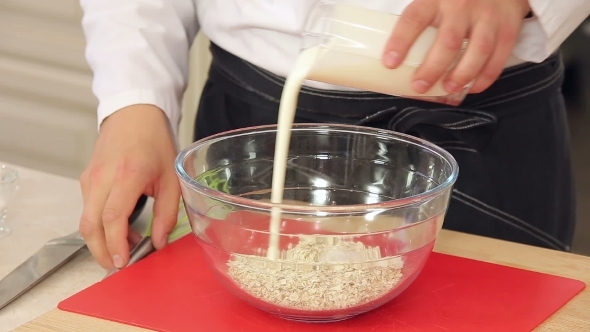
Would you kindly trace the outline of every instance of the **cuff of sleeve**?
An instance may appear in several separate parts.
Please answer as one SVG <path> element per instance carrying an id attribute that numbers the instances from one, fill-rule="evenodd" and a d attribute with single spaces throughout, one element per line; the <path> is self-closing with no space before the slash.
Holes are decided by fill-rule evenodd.
<path id="1" fill-rule="evenodd" d="M 138 89 L 123 92 L 107 98 L 100 100 L 97 112 L 98 119 L 98 129 L 106 118 L 121 109 L 132 105 L 143 104 L 153 105 L 161 109 L 165 114 L 169 122 L 169 126 L 174 140 L 177 141 L 178 139 L 179 124 L 181 119 L 181 112 L 180 103 L 175 96 L 169 96 L 158 93 L 152 90 Z"/>
<path id="2" fill-rule="evenodd" d="M 543 61 L 555 51 L 550 46 L 548 37 L 541 23 L 537 17 L 526 19 L 523 24 L 517 41 L 513 49 L 513 56 L 523 61 L 539 63 Z"/>
<path id="3" fill-rule="evenodd" d="M 541 62 L 555 52 L 569 36 L 586 18 L 590 12 L 590 3 L 585 0 L 568 0 L 564 2 L 560 2 L 555 0 L 528 0 L 533 14 L 533 18 L 527 19 L 526 18 L 520 38 L 532 42 L 531 48 L 527 53 L 524 49 L 518 52 L 527 55 L 526 60 L 537 62 Z"/>
<path id="4" fill-rule="evenodd" d="M 560 33 L 560 29 L 563 26 L 569 15 L 565 15 L 564 10 L 568 10 L 567 5 L 560 5 L 561 8 L 555 8 L 555 5 L 551 5 L 551 1 L 543 0 L 529 0 L 530 7 L 535 19 L 538 23 L 539 27 L 547 37 L 549 43 L 549 37 Z M 556 47 L 548 43 L 546 46 L 551 52 Z"/>

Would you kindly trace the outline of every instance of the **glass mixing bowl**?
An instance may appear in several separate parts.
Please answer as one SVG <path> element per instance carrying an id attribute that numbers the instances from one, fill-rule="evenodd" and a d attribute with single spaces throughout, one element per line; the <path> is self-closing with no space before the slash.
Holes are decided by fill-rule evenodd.
<path id="1" fill-rule="evenodd" d="M 452 189 L 458 174 L 458 165 L 449 153 L 435 145 L 414 137 L 389 131 L 356 126 L 315 124 L 295 124 L 292 130 L 287 166 L 283 204 L 270 204 L 270 197 L 276 126 L 253 127 L 223 133 L 200 140 L 181 151 L 176 160 L 176 171 L 180 180 L 183 200 L 193 232 L 202 248 L 210 268 L 226 288 L 243 300 L 258 308 L 286 319 L 310 322 L 325 322 L 345 319 L 374 309 L 390 301 L 406 289 L 422 270 L 442 226 Z M 270 212 L 274 207 L 282 210 L 279 241 L 280 257 L 275 259 L 268 258 Z"/>

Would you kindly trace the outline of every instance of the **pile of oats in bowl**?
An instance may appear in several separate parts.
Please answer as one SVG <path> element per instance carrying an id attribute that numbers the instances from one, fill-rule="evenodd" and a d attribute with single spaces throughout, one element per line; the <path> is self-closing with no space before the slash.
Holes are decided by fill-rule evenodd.
<path id="1" fill-rule="evenodd" d="M 404 261 L 400 256 L 381 258 L 380 247 L 367 247 L 363 243 L 343 240 L 327 236 L 302 236 L 298 244 L 282 251 L 278 260 L 270 260 L 264 256 L 233 254 L 228 262 L 228 274 L 242 290 L 259 299 L 282 307 L 313 311 L 320 311 L 344 309 L 359 306 L 377 299 L 389 293 L 401 280 Z"/>

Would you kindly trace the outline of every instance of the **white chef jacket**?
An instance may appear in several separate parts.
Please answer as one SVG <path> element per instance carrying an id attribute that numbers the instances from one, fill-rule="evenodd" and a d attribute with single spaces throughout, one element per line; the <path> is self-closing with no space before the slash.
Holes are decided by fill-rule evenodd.
<path id="1" fill-rule="evenodd" d="M 164 111 L 176 138 L 181 115 L 181 100 L 188 81 L 189 48 L 200 28 L 213 43 L 251 63 L 283 77 L 287 76 L 300 50 L 302 28 L 308 13 L 317 0 L 81 0 L 84 17 L 82 23 L 87 41 L 86 58 L 94 74 L 93 91 L 99 102 L 97 113 L 99 125 L 108 116 L 124 107 L 136 104 L 153 104 Z M 528 0 L 535 16 L 525 21 L 510 62 L 541 62 L 556 50 L 560 45 L 590 13 L 590 0 Z M 369 2 L 373 8 L 400 14 L 412 0 L 346 0 L 366 7 Z M 337 88 L 329 85 L 317 83 L 316 87 Z"/>

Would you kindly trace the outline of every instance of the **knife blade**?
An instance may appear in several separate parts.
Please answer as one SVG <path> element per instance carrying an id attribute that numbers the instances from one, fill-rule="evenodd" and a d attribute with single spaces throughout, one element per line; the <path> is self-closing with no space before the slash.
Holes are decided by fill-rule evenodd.
<path id="1" fill-rule="evenodd" d="M 69 235 L 48 241 L 42 248 L 6 276 L 0 282 L 0 309 L 5 307 L 44 279 L 53 272 L 68 262 L 82 249 L 86 246 L 84 241 L 79 232 L 76 232 Z"/>
<path id="2" fill-rule="evenodd" d="M 80 233 L 77 231 L 68 235 L 51 240 L 44 244 L 44 246 L 0 281 L 0 310 L 8 305 L 39 283 L 52 273 L 67 263 L 80 251 L 87 246 Z M 139 199 L 129 219 L 129 224 L 132 224 L 140 215 L 147 201 L 147 196 L 142 195 Z"/>

